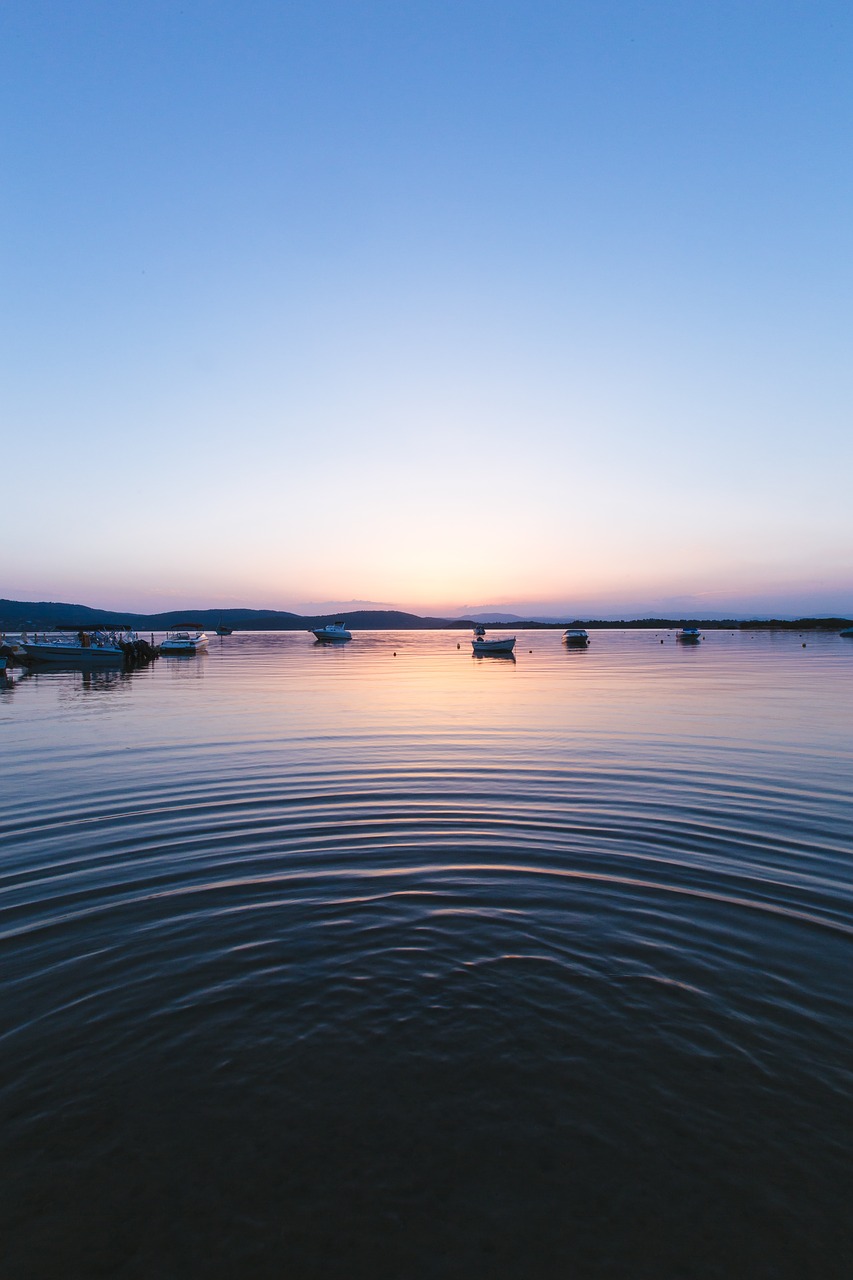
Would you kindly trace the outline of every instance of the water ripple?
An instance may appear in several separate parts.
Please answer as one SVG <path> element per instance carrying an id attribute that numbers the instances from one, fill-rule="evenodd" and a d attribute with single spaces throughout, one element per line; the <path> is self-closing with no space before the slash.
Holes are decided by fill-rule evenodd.
<path id="1" fill-rule="evenodd" d="M 511 1250 L 534 1229 L 549 1243 L 534 1273 L 562 1275 L 565 1240 L 542 1227 L 538 1207 L 558 1191 L 584 1223 L 578 1245 L 590 1275 L 621 1274 L 637 1253 L 646 1180 L 661 1204 L 696 1205 L 709 1184 L 726 1213 L 703 1209 L 698 1230 L 717 1232 L 742 1201 L 770 1242 L 766 1275 L 800 1275 L 817 1236 L 821 1276 L 846 1245 L 845 1156 L 839 1120 L 853 1083 L 848 982 L 853 931 L 849 707 L 838 693 L 836 651 L 827 646 L 807 668 L 801 650 L 735 646 L 694 654 L 601 636 L 579 663 L 538 634 L 513 667 L 471 663 L 446 637 L 377 639 L 325 657 L 295 640 L 246 639 L 176 673 L 162 666 L 129 681 L 84 686 L 72 672 L 21 683 L 0 712 L 16 729 L 15 749 L 4 753 L 0 821 L 0 1047 L 14 1065 L 0 1091 L 14 1150 L 15 1222 L 44 1223 L 45 1184 L 72 1183 L 69 1214 L 129 1165 L 154 1245 L 141 1247 L 139 1274 L 156 1273 L 167 1244 L 153 1201 L 164 1192 L 162 1150 L 209 1189 L 210 1204 L 186 1211 L 218 1245 L 223 1275 L 239 1273 L 237 1235 L 216 1221 L 217 1196 L 259 1218 L 270 1243 L 268 1186 L 285 1209 L 294 1273 L 315 1275 L 320 1224 L 367 1180 L 377 1203 L 405 1216 L 427 1258 L 426 1221 L 438 1221 L 454 1257 L 468 1257 L 463 1205 Z M 697 1259 L 692 1219 L 663 1210 L 671 1245 L 651 1245 L 649 1273 L 738 1274 L 722 1244 L 707 1265 Z M 361 1258 L 382 1223 L 362 1202 L 363 1228 L 347 1227 Z M 243 1182 L 217 1167 L 211 1124 Z M 430 1275 L 400 1244 L 397 1274 Z M 500 1212 L 470 1207 L 484 1186 Z M 447 1161 L 463 1161 L 460 1185 L 447 1181 Z M 507 1144 L 513 1161 L 495 1165 L 494 1142 Z M 605 1215 L 590 1186 L 620 1209 Z M 59 1152 L 56 1166 L 36 1157 L 46 1146 Z M 280 1159 L 270 1133 L 287 1134 Z M 133 1096 L 132 1109 L 103 1100 Z"/>

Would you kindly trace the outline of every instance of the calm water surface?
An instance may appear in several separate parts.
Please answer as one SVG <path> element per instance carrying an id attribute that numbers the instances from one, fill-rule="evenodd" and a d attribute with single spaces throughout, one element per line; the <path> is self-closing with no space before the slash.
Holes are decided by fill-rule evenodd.
<path id="1" fill-rule="evenodd" d="M 671 632 L 595 632 L 589 651 L 566 651 L 558 633 L 519 633 L 517 660 L 473 659 L 466 633 L 361 633 L 346 647 L 319 647 L 305 634 L 235 634 L 198 657 L 164 659 L 136 673 L 45 671 L 0 690 L 0 1173 L 1 1277 L 531 1277 L 847 1277 L 852 1274 L 850 1137 L 853 772 L 853 642 L 829 636 L 710 634 L 700 647 L 677 646 Z"/>

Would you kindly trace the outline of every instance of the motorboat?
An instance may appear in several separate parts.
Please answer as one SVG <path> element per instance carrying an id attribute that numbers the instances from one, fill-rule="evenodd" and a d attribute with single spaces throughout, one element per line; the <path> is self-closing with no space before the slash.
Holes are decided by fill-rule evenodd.
<path id="1" fill-rule="evenodd" d="M 57 627 L 54 631 L 47 633 L 21 634 L 21 648 L 26 662 L 84 665 L 114 665 L 123 663 L 125 659 L 134 655 L 139 643 L 136 633 L 126 627 L 117 630 Z"/>
<path id="2" fill-rule="evenodd" d="M 487 638 L 484 626 L 477 625 L 474 630 L 472 641 L 473 654 L 477 655 L 492 654 L 512 654 L 516 640 L 516 636 L 506 636 Z"/>
<path id="3" fill-rule="evenodd" d="M 853 627 L 849 627 L 840 631 L 840 636 L 844 637 L 853 638 Z"/>
<path id="4" fill-rule="evenodd" d="M 321 627 L 311 630 L 317 641 L 328 643 L 341 642 L 352 640 L 352 636 L 342 620 L 339 620 Z"/>
<path id="5" fill-rule="evenodd" d="M 590 641 L 587 631 L 583 628 L 568 628 L 563 634 L 563 642 L 570 647 L 585 647 L 589 645 Z"/>
<path id="6" fill-rule="evenodd" d="M 698 627 L 685 627 L 677 631 L 676 636 L 676 640 L 686 643 L 697 643 L 701 641 L 702 637 Z"/>
<path id="7" fill-rule="evenodd" d="M 167 631 L 165 639 L 160 643 L 160 653 L 166 655 L 184 655 L 193 654 L 204 651 L 208 645 L 208 637 L 198 624 L 185 624 L 180 627 Z"/>

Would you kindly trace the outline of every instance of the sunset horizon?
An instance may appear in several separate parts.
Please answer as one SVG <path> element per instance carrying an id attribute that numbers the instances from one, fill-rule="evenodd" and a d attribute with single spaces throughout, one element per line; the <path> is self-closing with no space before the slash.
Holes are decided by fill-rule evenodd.
<path id="1" fill-rule="evenodd" d="M 3 561 L 4 596 L 88 600 L 125 607 L 168 598 L 263 607 L 356 597 L 442 611 L 478 600 L 525 613 L 531 605 L 622 613 L 715 596 L 721 610 L 811 612 L 853 601 L 850 309 L 853 236 L 842 164 L 853 111 L 839 49 L 851 15 L 841 8 L 633 5 L 421 5 L 415 13 L 378 4 L 280 5 L 261 0 L 239 15 L 225 3 L 109 7 L 6 3 L 0 16 L 6 133 L 0 148 L 8 181 L 0 212 L 8 322 L 0 360 L 15 482 L 7 485 L 4 525 L 21 548 Z M 38 441 L 38 465 L 22 445 Z"/>

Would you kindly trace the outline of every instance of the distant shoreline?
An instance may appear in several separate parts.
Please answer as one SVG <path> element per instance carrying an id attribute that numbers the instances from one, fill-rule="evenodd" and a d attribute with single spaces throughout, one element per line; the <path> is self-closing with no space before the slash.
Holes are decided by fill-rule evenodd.
<path id="1" fill-rule="evenodd" d="M 211 631 L 221 623 L 236 631 L 297 631 L 308 630 L 339 618 L 352 630 L 453 630 L 470 629 L 477 623 L 499 630 L 560 630 L 573 626 L 594 630 L 611 629 L 664 630 L 690 625 L 706 630 L 725 630 L 836 631 L 853 625 L 850 617 L 818 617 L 791 619 L 704 619 L 691 616 L 626 619 L 581 619 L 567 617 L 561 621 L 529 619 L 489 620 L 487 614 L 478 614 L 476 619 L 428 617 L 397 610 L 357 610 L 315 615 L 301 615 L 285 611 L 239 609 L 213 609 L 177 610 L 155 613 L 98 610 L 83 605 L 54 602 L 31 602 L 0 599 L 0 631 L 16 633 L 28 629 L 103 625 L 113 627 L 125 624 L 137 630 L 162 631 L 192 621 Z"/>

